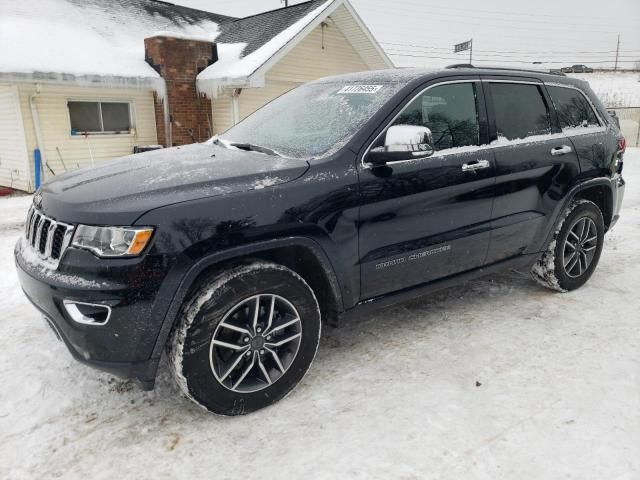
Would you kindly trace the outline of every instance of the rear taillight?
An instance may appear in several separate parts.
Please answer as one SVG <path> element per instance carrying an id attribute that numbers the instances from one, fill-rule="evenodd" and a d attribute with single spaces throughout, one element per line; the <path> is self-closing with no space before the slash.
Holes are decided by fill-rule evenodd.
<path id="1" fill-rule="evenodd" d="M 624 136 L 620 135 L 618 139 L 618 152 L 622 154 L 625 153 L 626 149 L 626 140 Z"/>

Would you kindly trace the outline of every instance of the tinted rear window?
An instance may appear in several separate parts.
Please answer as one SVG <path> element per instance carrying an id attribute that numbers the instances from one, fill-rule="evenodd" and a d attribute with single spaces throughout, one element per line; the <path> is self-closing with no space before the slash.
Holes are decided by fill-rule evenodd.
<path id="1" fill-rule="evenodd" d="M 555 86 L 547 86 L 548 90 L 556 109 L 561 128 L 571 128 L 595 126 L 600 126 L 598 119 L 590 103 L 581 92 L 575 89 Z"/>
<path id="2" fill-rule="evenodd" d="M 511 140 L 537 135 L 547 134 L 551 132 L 550 119 L 548 109 L 543 97 L 539 86 L 528 84 L 491 83 L 490 87 L 493 101 L 498 136 Z"/>

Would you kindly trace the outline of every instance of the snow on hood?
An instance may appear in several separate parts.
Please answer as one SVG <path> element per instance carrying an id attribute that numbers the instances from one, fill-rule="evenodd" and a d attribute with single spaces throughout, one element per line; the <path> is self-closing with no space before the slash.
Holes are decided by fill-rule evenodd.
<path id="1" fill-rule="evenodd" d="M 250 78 L 256 71 L 303 30 L 307 26 L 327 9 L 336 0 L 329 0 L 324 3 L 281 32 L 268 42 L 248 55 L 243 57 L 242 53 L 246 45 L 245 43 L 229 44 L 218 43 L 218 50 L 219 60 L 201 72 L 197 78 L 198 90 L 211 98 L 216 98 L 223 86 L 247 86 L 258 87 L 264 85 L 264 78 Z"/>
<path id="2" fill-rule="evenodd" d="M 127 225 L 149 210 L 175 203 L 243 191 L 260 190 L 294 180 L 304 174 L 309 167 L 306 161 L 223 147 L 208 143 L 202 143 L 128 156 L 93 167 L 89 167 L 56 177 L 42 187 L 44 213 L 59 220 L 74 223 Z"/>
<path id="3" fill-rule="evenodd" d="M 96 76 L 159 79 L 159 74 L 145 62 L 144 39 L 159 31 L 169 31 L 176 35 L 205 37 L 212 41 L 219 32 L 218 23 L 208 20 L 197 21 L 179 18 L 173 20 L 147 12 L 143 9 L 127 8 L 117 2 L 105 2 L 70 0 L 38 0 L 20 1 L 1 0 L 0 5 L 0 46 L 0 74 L 55 74 L 59 76 Z"/>

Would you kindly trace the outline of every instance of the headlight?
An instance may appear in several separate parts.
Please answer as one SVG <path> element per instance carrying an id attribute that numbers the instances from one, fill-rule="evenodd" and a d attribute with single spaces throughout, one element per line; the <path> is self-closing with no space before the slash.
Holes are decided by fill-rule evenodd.
<path id="1" fill-rule="evenodd" d="M 142 253 L 152 237 L 153 232 L 153 228 L 147 227 L 101 227 L 82 225 L 78 225 L 72 241 L 72 245 L 79 248 L 90 250 L 98 256 L 103 257 L 137 256 Z"/>

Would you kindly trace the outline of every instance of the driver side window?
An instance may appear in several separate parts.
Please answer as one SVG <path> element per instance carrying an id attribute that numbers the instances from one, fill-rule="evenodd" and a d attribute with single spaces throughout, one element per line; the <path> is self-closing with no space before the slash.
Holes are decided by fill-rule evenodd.
<path id="1" fill-rule="evenodd" d="M 402 112 L 393 123 L 392 126 L 419 126 L 428 128 L 432 133 L 434 151 L 442 151 L 450 148 L 479 145 L 479 123 L 475 82 L 439 85 L 426 91 L 413 100 Z"/>

